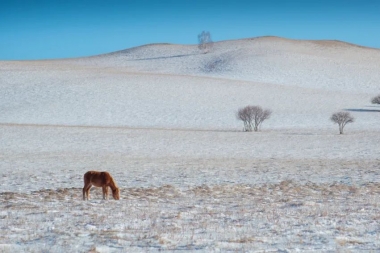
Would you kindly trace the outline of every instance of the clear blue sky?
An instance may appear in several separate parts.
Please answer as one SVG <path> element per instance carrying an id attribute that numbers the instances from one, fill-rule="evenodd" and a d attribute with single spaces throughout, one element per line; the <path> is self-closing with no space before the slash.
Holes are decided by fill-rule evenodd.
<path id="1" fill-rule="evenodd" d="M 197 35 L 203 30 L 210 31 L 215 41 L 270 35 L 299 39 L 332 39 L 341 40 L 365 46 L 380 48 L 380 0 L 218 0 L 54 0 L 0 0 L 0 60 L 62 58 L 86 56 L 110 52 L 150 43 L 164 43 L 197 44 Z"/>

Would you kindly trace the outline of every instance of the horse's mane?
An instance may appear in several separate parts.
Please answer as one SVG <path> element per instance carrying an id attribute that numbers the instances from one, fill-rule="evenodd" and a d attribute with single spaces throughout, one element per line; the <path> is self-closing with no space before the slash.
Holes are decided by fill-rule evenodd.
<path id="1" fill-rule="evenodd" d="M 113 177 L 109 174 L 110 176 L 110 181 L 112 185 L 116 188 L 118 188 L 118 186 L 116 182 Z"/>

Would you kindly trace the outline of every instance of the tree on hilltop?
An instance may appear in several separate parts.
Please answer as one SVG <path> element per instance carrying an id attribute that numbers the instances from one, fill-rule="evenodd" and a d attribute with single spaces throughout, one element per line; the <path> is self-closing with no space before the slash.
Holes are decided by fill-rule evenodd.
<path id="1" fill-rule="evenodd" d="M 198 47 L 203 53 L 207 53 L 210 52 L 213 46 L 213 43 L 210 32 L 206 31 L 202 31 L 198 36 Z"/>

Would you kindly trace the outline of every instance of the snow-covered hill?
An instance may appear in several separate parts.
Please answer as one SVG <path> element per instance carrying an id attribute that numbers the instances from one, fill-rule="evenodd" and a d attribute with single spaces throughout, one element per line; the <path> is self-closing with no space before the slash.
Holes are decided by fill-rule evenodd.
<path id="1" fill-rule="evenodd" d="M 324 128 L 332 126 L 328 119 L 332 112 L 350 108 L 359 119 L 354 126 L 360 129 L 377 127 L 375 122 L 379 116 L 369 112 L 373 109 L 369 102 L 371 97 L 379 93 L 380 68 L 380 50 L 366 48 L 335 41 L 297 41 L 273 37 L 217 42 L 211 53 L 201 54 L 195 45 L 187 46 L 182 45 L 160 44 L 148 45 L 103 55 L 86 58 L 44 61 L 28 61 L 0 62 L 1 73 L 0 78 L 0 123 L 14 123 L 140 127 L 241 130 L 240 122 L 235 119 L 235 111 L 240 107 L 248 104 L 259 105 L 274 110 L 273 118 L 264 124 L 266 128 Z"/>
<path id="2" fill-rule="evenodd" d="M 95 64 L 111 67 L 127 67 L 137 71 L 141 71 L 182 75 L 186 74 L 195 75 L 201 75 L 221 77 L 230 79 L 251 81 L 312 88 L 322 88 L 345 91 L 347 90 L 364 92 L 379 88 L 377 82 L 380 76 L 379 70 L 380 64 L 380 50 L 362 47 L 338 41 L 307 41 L 291 40 L 275 37 L 261 37 L 257 38 L 219 42 L 214 44 L 214 48 L 210 53 L 202 54 L 196 46 L 189 46 L 166 44 L 157 44 L 142 46 L 92 58 Z"/>
<path id="3" fill-rule="evenodd" d="M 380 170 L 379 166 L 380 120 L 380 106 L 370 104 L 370 99 L 380 93 L 380 51 L 335 41 L 296 41 L 273 37 L 217 42 L 210 53 L 201 54 L 195 45 L 176 45 L 164 44 L 148 45 L 108 54 L 85 58 L 36 61 L 0 61 L 0 252 L 183 252 L 315 252 L 380 251 L 379 234 Z M 102 201 L 100 189 L 93 189 L 88 203 L 82 200 L 83 174 L 89 170 L 107 170 L 114 176 L 121 190 L 121 200 Z M 264 122 L 260 133 L 242 132 L 243 124 L 234 117 L 237 109 L 249 104 L 260 105 L 273 111 L 272 117 Z M 355 122 L 346 126 L 344 135 L 338 135 L 338 127 L 329 120 L 332 112 L 347 109 L 355 118 Z"/>

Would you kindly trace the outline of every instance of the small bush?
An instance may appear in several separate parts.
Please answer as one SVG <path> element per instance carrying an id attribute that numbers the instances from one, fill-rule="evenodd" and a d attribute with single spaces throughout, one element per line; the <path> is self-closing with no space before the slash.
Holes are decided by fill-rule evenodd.
<path id="1" fill-rule="evenodd" d="M 243 121 L 244 125 L 244 131 L 252 131 L 252 128 L 254 131 L 258 131 L 263 121 L 270 118 L 272 111 L 268 109 L 262 109 L 262 107 L 258 106 L 247 106 L 243 108 L 240 108 L 236 114 L 237 119 Z"/>
<path id="2" fill-rule="evenodd" d="M 354 122 L 354 118 L 349 114 L 351 113 L 345 112 L 336 112 L 338 113 L 334 113 L 330 118 L 330 120 L 339 125 L 339 130 L 340 134 L 343 134 L 343 130 L 346 124 Z"/>
<path id="3" fill-rule="evenodd" d="M 372 98 L 371 102 L 373 103 L 371 104 L 380 104 L 380 95 L 377 96 L 373 98 Z"/>

